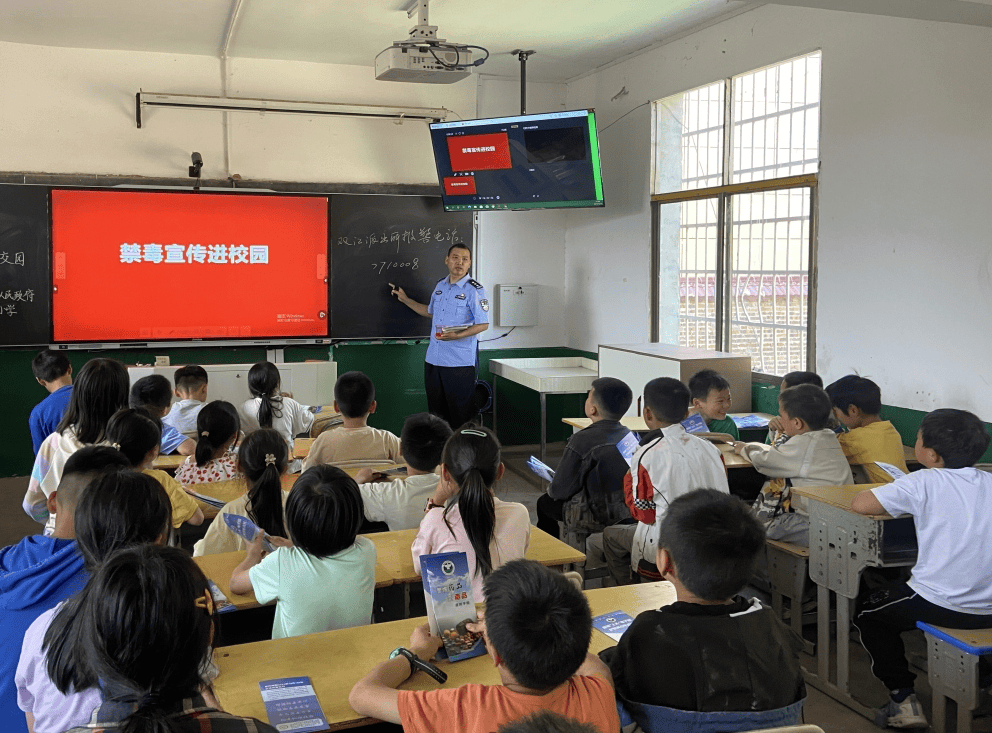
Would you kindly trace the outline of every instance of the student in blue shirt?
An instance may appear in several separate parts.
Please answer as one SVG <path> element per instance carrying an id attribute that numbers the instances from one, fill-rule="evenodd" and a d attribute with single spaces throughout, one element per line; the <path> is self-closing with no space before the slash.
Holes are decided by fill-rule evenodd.
<path id="1" fill-rule="evenodd" d="M 137 380 L 132 386 L 129 397 L 129 406 L 133 409 L 143 408 L 160 420 L 169 412 L 173 392 L 172 385 L 166 377 L 154 374 Z M 161 456 L 176 453 L 187 456 L 195 454 L 196 444 L 192 439 L 188 438 L 171 426 L 163 424 L 160 451 Z"/>
<path id="2" fill-rule="evenodd" d="M 477 335 L 489 328 L 489 303 L 483 286 L 467 274 L 471 265 L 471 252 L 465 244 L 455 243 L 450 247 L 444 262 L 450 274 L 436 284 L 429 303 L 425 305 L 409 298 L 402 288 L 391 283 L 392 293 L 402 303 L 423 317 L 432 317 L 433 326 L 425 364 L 425 384 L 430 412 L 446 420 L 453 429 L 457 429 L 473 418 L 471 403 L 476 381 L 476 365 Z M 460 331 L 442 332 L 443 327 L 468 326 Z"/>
<path id="3" fill-rule="evenodd" d="M 47 349 L 38 353 L 32 362 L 32 371 L 37 382 L 49 392 L 48 396 L 32 409 L 30 414 L 29 423 L 33 446 L 33 451 L 36 456 L 42 443 L 50 434 L 54 433 L 65 412 L 72 394 L 72 367 L 66 355 Z"/>

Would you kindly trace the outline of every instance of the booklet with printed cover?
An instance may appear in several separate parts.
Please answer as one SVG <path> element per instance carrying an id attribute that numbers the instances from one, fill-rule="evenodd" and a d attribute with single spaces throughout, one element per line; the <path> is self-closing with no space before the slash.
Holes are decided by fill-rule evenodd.
<path id="1" fill-rule="evenodd" d="M 626 630 L 633 622 L 633 617 L 622 611 L 618 610 L 613 612 L 593 617 L 592 621 L 593 627 L 605 634 L 615 641 L 619 641 L 621 637 Z"/>
<path id="2" fill-rule="evenodd" d="M 230 529 L 245 539 L 249 543 L 254 540 L 258 532 L 263 531 L 256 524 L 246 517 L 241 515 L 229 514 L 224 514 L 224 518 L 225 522 Z M 269 552 L 273 552 L 275 548 L 267 539 L 263 539 L 263 545 L 264 549 Z"/>
<path id="3" fill-rule="evenodd" d="M 295 733 L 304 733 L 327 730 L 328 724 L 321 708 L 309 677 L 293 677 L 259 681 L 260 690 L 270 724 L 280 731 L 291 731 Z"/>
<path id="4" fill-rule="evenodd" d="M 696 413 L 683 420 L 681 423 L 687 433 L 691 433 L 708 432 L 708 427 L 703 417 L 700 414 Z"/>
<path id="5" fill-rule="evenodd" d="M 481 634 L 469 631 L 466 624 L 476 623 L 477 617 L 472 591 L 472 574 L 469 570 L 467 556 L 464 552 L 421 555 L 420 559 L 422 580 L 426 599 L 430 631 L 441 638 L 444 645 L 443 650 L 450 661 L 457 661 L 485 654 L 486 650 Z"/>

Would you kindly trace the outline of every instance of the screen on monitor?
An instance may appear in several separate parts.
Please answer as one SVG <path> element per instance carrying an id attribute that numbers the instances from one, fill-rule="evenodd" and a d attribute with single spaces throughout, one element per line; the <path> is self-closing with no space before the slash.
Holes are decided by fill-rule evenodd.
<path id="1" fill-rule="evenodd" d="M 496 210 L 605 206 L 594 111 L 579 110 L 544 114 L 438 123 L 429 125 L 445 211 Z"/>
<path id="2" fill-rule="evenodd" d="M 327 239 L 328 198 L 299 196 L 53 189 L 51 196 L 53 342 L 60 343 L 327 337 L 328 333 Z"/>

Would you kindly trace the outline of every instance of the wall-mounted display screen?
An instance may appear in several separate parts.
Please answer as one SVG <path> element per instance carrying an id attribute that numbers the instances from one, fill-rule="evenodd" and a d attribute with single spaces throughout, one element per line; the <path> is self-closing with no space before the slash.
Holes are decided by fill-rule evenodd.
<path id="1" fill-rule="evenodd" d="M 328 337 L 328 197 L 53 189 L 51 195 L 52 341 L 64 343 Z"/>
<path id="2" fill-rule="evenodd" d="M 508 210 L 573 207 L 596 207 L 605 205 L 595 115 L 590 109 L 533 115 L 437 123 L 429 124 L 444 207 L 448 211 L 475 210 Z"/>

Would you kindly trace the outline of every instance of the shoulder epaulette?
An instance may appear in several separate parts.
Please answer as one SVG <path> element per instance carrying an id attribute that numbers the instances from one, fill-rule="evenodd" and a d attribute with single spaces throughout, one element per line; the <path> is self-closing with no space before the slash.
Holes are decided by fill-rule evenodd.
<path id="1" fill-rule="evenodd" d="M 437 281 L 436 285 L 440 284 L 442 282 L 447 279 L 448 276 L 445 276 L 443 277 Z"/>
<path id="2" fill-rule="evenodd" d="M 469 279 L 467 283 L 477 289 L 483 289 L 483 285 L 477 281 L 473 279 Z"/>

